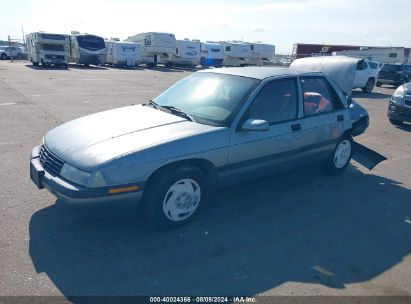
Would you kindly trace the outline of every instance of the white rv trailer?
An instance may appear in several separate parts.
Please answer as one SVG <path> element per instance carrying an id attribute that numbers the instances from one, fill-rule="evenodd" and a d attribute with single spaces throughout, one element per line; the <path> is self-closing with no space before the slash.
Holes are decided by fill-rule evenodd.
<path id="1" fill-rule="evenodd" d="M 27 54 L 28 58 L 36 67 L 40 62 L 42 66 L 54 65 L 65 66 L 63 67 L 68 68 L 69 56 L 69 35 L 56 34 L 40 32 L 36 32 L 26 35 L 26 40 Z"/>
<path id="2" fill-rule="evenodd" d="M 250 46 L 252 54 L 251 58 L 246 58 L 245 61 L 247 65 L 254 65 L 261 66 L 270 62 L 272 62 L 273 59 L 275 54 L 275 47 L 274 45 L 258 43 L 245 43 Z"/>
<path id="3" fill-rule="evenodd" d="M 201 55 L 200 46 L 200 40 L 193 40 L 185 39 L 183 40 L 176 40 L 177 45 L 175 52 L 172 56 L 168 64 L 169 67 L 174 66 L 188 66 L 193 68 L 200 64 Z"/>
<path id="4" fill-rule="evenodd" d="M 72 32 L 72 36 L 70 38 L 70 61 L 79 64 L 83 64 L 87 66 L 91 64 L 94 65 L 103 65 L 105 61 L 106 57 L 106 47 L 103 38 L 95 35 L 85 34 L 79 34 L 76 32 Z"/>
<path id="5" fill-rule="evenodd" d="M 107 51 L 106 64 L 118 66 L 124 66 L 131 67 L 138 66 L 141 62 L 141 51 L 139 43 L 127 42 L 109 41 L 105 41 Z"/>
<path id="6" fill-rule="evenodd" d="M 406 60 L 405 55 L 405 48 L 400 47 L 388 48 L 365 48 L 358 50 L 346 50 L 333 52 L 332 55 L 341 55 L 359 58 L 366 59 L 373 61 L 384 63 L 405 63 Z"/>
<path id="7" fill-rule="evenodd" d="M 223 46 L 224 52 L 224 59 L 222 65 L 227 66 L 245 66 L 246 64 L 246 58 L 251 58 L 252 54 L 251 50 L 250 45 L 240 42 L 230 42 L 222 41 L 219 43 Z"/>
<path id="8" fill-rule="evenodd" d="M 138 43 L 140 44 L 142 51 L 142 62 L 146 64 L 149 67 L 153 67 L 159 64 L 167 64 L 170 60 L 172 55 L 175 53 L 177 45 L 176 40 L 174 34 L 167 33 L 153 32 L 149 32 L 145 33 L 141 33 L 134 36 L 128 38 L 126 41 Z"/>
<path id="9" fill-rule="evenodd" d="M 208 42 L 208 41 L 204 43 L 202 42 L 200 47 L 201 49 L 201 65 L 204 67 L 219 67 L 221 66 L 224 59 L 224 50 L 222 45 L 218 43 L 214 42 Z"/>

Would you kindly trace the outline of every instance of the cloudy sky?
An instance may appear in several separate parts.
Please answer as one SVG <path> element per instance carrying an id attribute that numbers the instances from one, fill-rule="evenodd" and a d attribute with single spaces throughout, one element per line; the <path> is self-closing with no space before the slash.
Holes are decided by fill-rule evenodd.
<path id="1" fill-rule="evenodd" d="M 177 38 L 192 38 L 204 40 L 232 40 L 259 41 L 275 44 L 278 53 L 291 53 L 293 44 L 298 42 L 334 44 L 347 44 L 375 46 L 400 46 L 411 47 L 411 6 L 409 0 L 295 0 L 180 0 L 148 0 L 144 1 L 130 0 L 78 0 L 64 1 L 40 0 L 32 1 L 24 0 L 14 1 L 0 0 L 0 40 L 6 40 L 8 36 L 22 39 L 22 26 L 25 33 L 41 30 L 58 33 L 69 33 L 73 30 L 95 34 L 105 37 L 118 37 L 123 39 L 140 32 L 151 31 L 173 32 Z"/>

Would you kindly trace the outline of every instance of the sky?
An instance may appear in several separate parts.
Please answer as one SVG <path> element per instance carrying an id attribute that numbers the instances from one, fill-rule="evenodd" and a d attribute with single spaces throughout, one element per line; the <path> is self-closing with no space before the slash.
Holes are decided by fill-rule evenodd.
<path id="1" fill-rule="evenodd" d="M 144 1 L 130 0 L 80 0 L 62 1 L 56 0 L 14 1 L 0 0 L 0 40 L 6 40 L 9 34 L 11 38 L 22 39 L 22 27 L 25 34 L 41 30 L 54 33 L 69 33 L 75 31 L 99 35 L 105 38 L 116 37 L 123 39 L 141 32 L 154 31 L 174 33 L 177 39 L 185 38 L 216 41 L 227 40 L 259 41 L 276 45 L 276 53 L 285 54 L 291 53 L 293 44 L 300 43 L 342 44 L 368 46 L 398 46 L 411 47 L 411 6 L 409 0 L 288 0 L 235 0 L 172 0 L 148 0 Z"/>

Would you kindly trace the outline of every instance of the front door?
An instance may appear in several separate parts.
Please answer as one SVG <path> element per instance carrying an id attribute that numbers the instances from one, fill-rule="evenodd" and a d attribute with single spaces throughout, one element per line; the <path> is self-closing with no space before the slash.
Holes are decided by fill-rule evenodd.
<path id="1" fill-rule="evenodd" d="M 299 149 L 298 144 L 294 137 L 292 128 L 297 118 L 298 93 L 297 78 L 292 77 L 275 80 L 269 82 L 262 88 L 248 108 L 241 120 L 238 127 L 232 131 L 230 143 L 228 162 L 228 179 L 232 181 L 239 179 L 252 178 L 260 176 L 287 168 L 290 162 L 296 155 L 295 151 Z M 269 122 L 269 129 L 265 131 L 247 131 L 241 130 L 241 126 L 248 119 L 260 119 Z"/>

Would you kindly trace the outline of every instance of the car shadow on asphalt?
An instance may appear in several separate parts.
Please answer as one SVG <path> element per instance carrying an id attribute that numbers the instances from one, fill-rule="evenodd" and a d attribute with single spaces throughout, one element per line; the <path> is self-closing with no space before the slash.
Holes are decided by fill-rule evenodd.
<path id="1" fill-rule="evenodd" d="M 344 289 L 346 284 L 367 281 L 383 273 L 397 264 L 411 252 L 411 192 L 396 181 L 375 175 L 371 172 L 363 173 L 353 164 L 340 176 L 326 176 L 317 167 L 311 166 L 245 183 L 218 191 L 202 216 L 188 226 L 170 231 L 155 231 L 144 222 L 129 215 L 114 215 L 100 216 L 100 207 L 74 208 L 61 204 L 54 204 L 35 213 L 30 220 L 30 255 L 38 273 L 46 273 L 62 294 L 76 302 L 82 302 L 77 298 L 70 297 L 82 295 L 242 295 L 254 295 L 288 282 L 317 283 L 331 288 Z"/>
<path id="2" fill-rule="evenodd" d="M 68 69 L 64 68 L 65 67 L 55 66 L 49 66 L 45 67 L 40 65 L 41 66 L 36 66 L 29 64 L 27 64 L 26 67 L 31 69 L 34 70 L 42 70 L 47 71 L 51 70 L 56 71 L 68 71 Z"/>
<path id="3" fill-rule="evenodd" d="M 352 98 L 359 98 L 378 99 L 388 99 L 392 96 L 391 95 L 379 92 L 363 93 L 365 92 L 356 91 L 352 91 Z"/>

